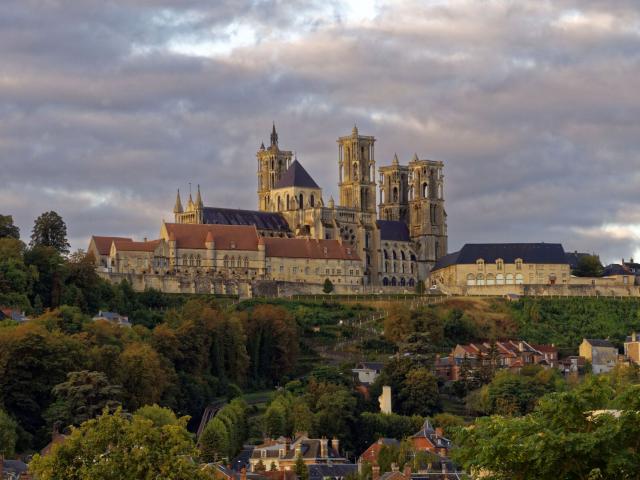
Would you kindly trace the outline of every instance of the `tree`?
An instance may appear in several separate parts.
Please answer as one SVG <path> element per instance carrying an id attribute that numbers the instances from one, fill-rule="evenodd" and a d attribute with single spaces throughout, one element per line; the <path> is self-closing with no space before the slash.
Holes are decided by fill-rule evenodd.
<path id="1" fill-rule="evenodd" d="M 155 426 L 153 421 L 135 413 L 130 419 L 119 410 L 113 413 L 105 413 L 95 419 L 89 420 L 73 431 L 64 442 L 55 446 L 49 455 L 42 457 L 36 453 L 30 465 L 30 472 L 41 480 L 59 480 L 68 479 L 87 480 L 91 479 L 116 480 L 127 478 L 163 478 L 176 480 L 189 478 L 198 480 L 213 479 L 213 473 L 203 469 L 193 459 L 199 456 L 191 435 L 186 428 L 187 418 L 180 418 L 178 424 Z"/>
<path id="2" fill-rule="evenodd" d="M 323 292 L 326 294 L 329 294 L 333 292 L 334 288 L 333 284 L 329 278 L 326 278 L 324 282 L 323 288 Z"/>
<path id="3" fill-rule="evenodd" d="M 12 215 L 0 215 L 0 238 L 12 238 L 18 240 L 20 239 L 20 234 L 19 229 L 14 223 Z"/>
<path id="4" fill-rule="evenodd" d="M 121 390 L 120 386 L 110 384 L 106 375 L 100 372 L 83 370 L 68 373 L 66 381 L 55 386 L 52 391 L 56 399 L 55 403 L 50 407 L 48 416 L 51 423 L 60 421 L 67 425 L 79 425 L 85 421 L 95 417 L 101 413 L 105 408 L 109 411 L 114 411 L 120 404 Z"/>
<path id="5" fill-rule="evenodd" d="M 421 367 L 409 371 L 404 381 L 398 396 L 400 401 L 400 410 L 406 414 L 414 414 L 426 416 L 439 410 L 440 406 L 439 399 L 439 392 L 436 378 L 429 369 Z"/>
<path id="6" fill-rule="evenodd" d="M 65 223 L 62 218 L 54 211 L 50 211 L 42 214 L 35 220 L 30 243 L 30 247 L 43 246 L 52 247 L 61 254 L 68 254 L 70 245 L 67 239 L 67 228 Z"/>
<path id="7" fill-rule="evenodd" d="M 572 273 L 577 276 L 582 277 L 597 277 L 602 276 L 603 271 L 603 267 L 600 260 L 599 256 L 595 255 L 584 255 L 579 258 L 576 268 L 574 269 Z"/>
<path id="8" fill-rule="evenodd" d="M 144 405 L 158 403 L 168 383 L 168 375 L 159 354 L 149 345 L 141 342 L 136 342 L 128 345 L 120 355 L 118 360 L 119 368 L 118 380 L 122 387 L 124 399 L 124 405 L 131 410 L 139 408 Z"/>
<path id="9" fill-rule="evenodd" d="M 309 480 L 309 470 L 302 457 L 302 455 L 298 455 L 295 462 L 294 470 L 296 474 L 298 480 Z"/>
<path id="10" fill-rule="evenodd" d="M 135 415 L 137 415 L 152 421 L 154 426 L 158 428 L 168 425 L 180 425 L 181 420 L 179 419 L 171 409 L 154 404 L 152 405 L 146 405 L 136 410 Z"/>
<path id="11" fill-rule="evenodd" d="M 6 458 L 13 458 L 15 452 L 15 448 L 17 440 L 17 424 L 7 413 L 0 409 L 0 456 L 4 456 Z"/>
<path id="12" fill-rule="evenodd" d="M 230 446 L 229 433 L 224 422 L 216 417 L 207 423 L 207 424 L 200 437 L 199 442 L 203 460 L 207 462 L 213 462 L 218 461 L 228 456 Z"/>

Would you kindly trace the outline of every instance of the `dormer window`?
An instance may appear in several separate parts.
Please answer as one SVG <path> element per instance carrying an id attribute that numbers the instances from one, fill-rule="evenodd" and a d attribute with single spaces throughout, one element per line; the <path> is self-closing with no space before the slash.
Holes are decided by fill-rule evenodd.
<path id="1" fill-rule="evenodd" d="M 523 260 L 521 259 L 516 259 L 515 262 L 516 270 L 522 270 Z"/>
<path id="2" fill-rule="evenodd" d="M 483 270 L 484 268 L 485 263 L 483 259 L 478 259 L 476 262 L 478 270 Z"/>
<path id="3" fill-rule="evenodd" d="M 504 269 L 504 263 L 503 259 L 497 259 L 496 262 L 497 270 L 501 271 L 502 270 Z"/>

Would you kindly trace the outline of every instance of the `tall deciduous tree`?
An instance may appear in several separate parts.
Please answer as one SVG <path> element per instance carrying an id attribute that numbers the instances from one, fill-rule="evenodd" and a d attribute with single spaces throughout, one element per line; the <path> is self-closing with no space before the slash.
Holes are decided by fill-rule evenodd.
<path id="1" fill-rule="evenodd" d="M 53 247 L 61 254 L 68 254 L 70 245 L 67 239 L 67 228 L 65 223 L 60 215 L 54 211 L 50 211 L 42 214 L 35 220 L 30 243 L 30 247 L 41 246 Z"/>
<path id="2" fill-rule="evenodd" d="M 579 258 L 578 263 L 576 267 L 572 273 L 577 276 L 584 277 L 597 277 L 602 275 L 603 271 L 603 267 L 600 260 L 599 256 L 595 255 L 586 255 Z"/>
<path id="3" fill-rule="evenodd" d="M 147 478 L 213 480 L 213 473 L 204 469 L 194 460 L 199 456 L 191 435 L 186 428 L 186 418 L 180 419 L 178 424 L 158 426 L 143 416 L 134 414 L 130 420 L 118 410 L 112 414 L 105 413 L 96 419 L 87 421 L 79 428 L 74 430 L 64 443 L 57 445 L 49 455 L 42 457 L 36 454 L 30 465 L 30 471 L 40 480 L 59 480 L 68 479 L 87 480 L 91 479 L 112 480 Z"/>
<path id="4" fill-rule="evenodd" d="M 12 215 L 0 215 L 0 238 L 12 238 L 18 240 L 20 239 L 19 229 L 14 223 Z"/>
<path id="5" fill-rule="evenodd" d="M 15 453 L 15 447 L 17 439 L 17 424 L 7 413 L 0 409 L 0 456 L 2 455 L 6 458 L 12 458 Z"/>

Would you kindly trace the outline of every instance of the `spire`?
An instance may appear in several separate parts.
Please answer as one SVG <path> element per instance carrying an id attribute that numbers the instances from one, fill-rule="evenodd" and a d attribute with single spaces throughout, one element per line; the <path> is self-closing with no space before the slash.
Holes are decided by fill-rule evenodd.
<path id="1" fill-rule="evenodd" d="M 397 154 L 398 153 L 394 153 L 394 155 L 392 163 L 394 165 L 399 165 L 399 160 Z"/>
<path id="2" fill-rule="evenodd" d="M 198 183 L 197 188 L 197 193 L 196 200 L 195 204 L 197 208 L 202 208 L 203 206 L 203 202 L 201 197 L 200 186 Z"/>
<path id="3" fill-rule="evenodd" d="M 352 134 L 353 136 L 357 136 L 358 134 L 358 129 L 356 124 L 354 122 L 354 126 L 352 130 Z"/>
<path id="4" fill-rule="evenodd" d="M 194 205 L 191 193 L 189 195 L 187 210 L 189 211 L 193 210 L 194 206 Z"/>
<path id="5" fill-rule="evenodd" d="M 273 124 L 271 136 L 271 145 L 273 146 L 277 145 L 278 141 L 278 135 L 276 131 L 275 122 L 273 122 Z"/>
<path id="6" fill-rule="evenodd" d="M 176 202 L 173 210 L 174 214 L 183 213 L 183 208 L 181 202 L 180 193 L 178 188 L 177 193 Z"/>
<path id="7" fill-rule="evenodd" d="M 262 142 L 260 148 L 260 150 L 265 150 L 264 142 Z"/>
<path id="8" fill-rule="evenodd" d="M 417 162 L 419 159 L 417 153 L 414 153 L 414 155 L 412 161 L 413 161 Z"/>

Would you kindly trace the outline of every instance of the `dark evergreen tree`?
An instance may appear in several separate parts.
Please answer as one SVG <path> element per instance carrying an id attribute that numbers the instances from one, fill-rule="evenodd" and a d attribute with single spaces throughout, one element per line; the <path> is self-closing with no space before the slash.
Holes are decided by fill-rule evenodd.
<path id="1" fill-rule="evenodd" d="M 31 247 L 41 246 L 52 247 L 57 250 L 60 254 L 68 254 L 70 245 L 67 239 L 67 227 L 61 216 L 54 211 L 50 211 L 42 214 L 35 220 L 30 243 Z"/>
<path id="2" fill-rule="evenodd" d="M 20 235 L 19 229 L 13 222 L 13 217 L 10 215 L 0 215 L 0 238 L 13 238 L 19 241 Z"/>

